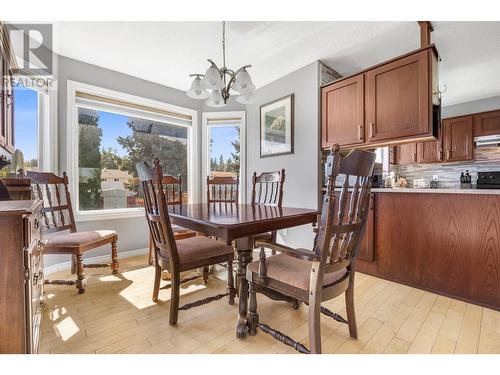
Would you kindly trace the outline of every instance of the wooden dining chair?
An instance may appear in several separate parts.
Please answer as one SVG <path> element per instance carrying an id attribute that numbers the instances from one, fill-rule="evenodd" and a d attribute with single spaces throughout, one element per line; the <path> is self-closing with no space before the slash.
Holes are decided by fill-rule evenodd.
<path id="1" fill-rule="evenodd" d="M 285 179 L 285 169 L 281 169 L 280 171 L 268 172 L 264 172 L 259 175 L 255 172 L 253 173 L 252 182 L 252 187 L 251 204 L 258 204 L 268 206 L 282 207 L 283 191 Z M 264 245 L 266 243 L 276 243 L 277 231 L 269 231 L 254 236 L 254 247 L 256 247 L 260 244 Z M 275 250 L 272 250 L 272 254 L 275 254 Z"/>
<path id="2" fill-rule="evenodd" d="M 182 206 L 183 201 L 182 177 L 180 173 L 177 177 L 170 175 L 164 175 L 162 180 L 162 184 L 166 199 L 168 205 L 178 206 Z M 197 232 L 176 225 L 172 225 L 173 230 L 175 239 L 177 240 L 196 236 Z M 148 261 L 151 266 L 154 261 L 154 246 L 152 238 L 150 234 L 149 245 L 149 254 Z"/>
<path id="3" fill-rule="evenodd" d="M 207 203 L 238 203 L 239 197 L 239 177 L 211 176 L 207 176 Z"/>
<path id="4" fill-rule="evenodd" d="M 348 324 L 350 336 L 357 339 L 357 330 L 354 306 L 354 264 L 361 239 L 364 233 L 369 207 L 369 196 L 375 159 L 375 153 L 366 151 L 356 150 L 341 158 L 338 145 L 334 145 L 327 160 L 328 188 L 323 200 L 322 211 L 312 251 L 300 248 L 296 249 L 272 243 L 271 246 L 281 253 L 267 258 L 263 247 L 261 248 L 259 260 L 251 263 L 247 269 L 250 298 L 247 322 L 250 334 L 254 335 L 258 328 L 301 353 L 321 353 L 320 317 L 322 313 L 340 322 Z M 303 302 L 309 306 L 309 348 L 278 331 L 261 322 L 257 310 L 256 292 L 262 293 L 274 299 L 283 300 L 291 299 Z M 322 306 L 321 302 L 335 298 L 345 292 L 347 320 Z M 338 175 L 344 175 L 344 179 L 339 192 L 334 192 Z M 354 178 L 355 182 L 351 189 L 349 185 L 349 177 Z"/>
<path id="5" fill-rule="evenodd" d="M 45 241 L 43 254 L 72 254 L 71 274 L 77 274 L 77 280 L 46 280 L 44 284 L 67 285 L 75 285 L 79 293 L 84 293 L 87 285 L 84 268 L 110 267 L 113 274 L 117 274 L 119 267 L 117 248 L 118 234 L 112 230 L 100 230 L 77 232 L 68 185 L 68 177 L 64 172 L 62 178 L 52 173 L 27 171 L 25 176 L 31 180 L 35 198 L 43 200 L 44 204 L 42 211 L 42 229 L 44 234 L 53 234 L 57 232 L 70 232 L 62 234 L 48 236 Z M 83 264 L 83 253 L 95 249 L 111 243 L 111 263 L 101 264 Z"/>
<path id="6" fill-rule="evenodd" d="M 161 270 L 168 270 L 171 276 L 171 284 L 163 288 L 171 288 L 170 311 L 169 323 L 174 326 L 177 322 L 179 310 L 185 310 L 211 302 L 229 295 L 229 303 L 233 305 L 236 292 L 233 281 L 232 263 L 234 259 L 233 249 L 229 244 L 225 244 L 213 239 L 203 236 L 192 237 L 180 240 L 175 239 L 168 211 L 168 206 L 163 185 L 163 173 L 159 160 L 155 158 L 153 170 L 146 161 L 138 163 L 136 167 L 143 191 L 147 223 L 153 240 L 155 253 L 155 277 L 153 291 L 153 301 L 157 301 L 160 288 Z M 189 303 L 179 307 L 179 299 L 180 285 L 184 282 L 190 281 L 201 276 L 200 275 L 181 280 L 179 273 L 221 263 L 227 262 L 228 276 L 227 281 L 228 293 L 220 294 Z"/>

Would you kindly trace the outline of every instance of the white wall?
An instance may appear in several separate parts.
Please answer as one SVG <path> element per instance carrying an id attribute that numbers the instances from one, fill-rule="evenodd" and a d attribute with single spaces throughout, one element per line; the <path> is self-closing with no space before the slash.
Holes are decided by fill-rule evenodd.
<path id="1" fill-rule="evenodd" d="M 246 106 L 247 112 L 247 175 L 251 176 L 253 172 L 272 171 L 285 168 L 286 172 L 283 206 L 317 208 L 318 204 L 318 162 L 320 145 L 319 140 L 319 91 L 318 62 L 314 62 L 257 90 L 255 94 L 256 102 Z M 270 157 L 260 158 L 259 144 L 260 132 L 260 106 L 273 100 L 294 93 L 294 154 Z M 290 246 L 312 248 L 313 237 L 311 225 L 288 229 L 288 235 L 280 234 L 281 241 Z M 247 199 L 250 199 L 251 187 L 251 180 L 248 178 Z"/>

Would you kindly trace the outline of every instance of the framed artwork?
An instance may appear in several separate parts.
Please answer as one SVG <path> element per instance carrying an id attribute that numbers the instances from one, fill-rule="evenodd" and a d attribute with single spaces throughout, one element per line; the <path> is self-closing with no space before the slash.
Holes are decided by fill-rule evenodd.
<path id="1" fill-rule="evenodd" d="M 265 157 L 288 154 L 293 154 L 294 140 L 294 94 L 292 94 L 260 106 L 260 158 Z"/>

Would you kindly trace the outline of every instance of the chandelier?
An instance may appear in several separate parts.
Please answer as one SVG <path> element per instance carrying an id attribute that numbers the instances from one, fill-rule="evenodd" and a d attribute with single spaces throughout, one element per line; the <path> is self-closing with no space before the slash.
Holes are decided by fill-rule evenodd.
<path id="1" fill-rule="evenodd" d="M 232 92 L 240 93 L 236 98 L 236 101 L 242 104 L 248 104 L 255 101 L 253 94 L 255 86 L 252 82 L 249 74 L 246 69 L 251 67 L 251 65 L 246 65 L 234 71 L 226 67 L 225 56 L 225 21 L 222 22 L 222 59 L 223 66 L 219 69 L 212 59 L 206 59 L 211 65 L 204 74 L 190 74 L 190 77 L 195 77 L 190 88 L 186 93 L 190 97 L 196 99 L 207 99 L 206 104 L 211 107 L 221 107 L 225 106 Z"/>

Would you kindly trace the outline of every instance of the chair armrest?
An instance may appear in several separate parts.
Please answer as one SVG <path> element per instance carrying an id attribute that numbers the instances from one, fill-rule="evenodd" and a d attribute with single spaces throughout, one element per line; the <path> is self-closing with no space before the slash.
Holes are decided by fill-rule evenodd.
<path id="1" fill-rule="evenodd" d="M 297 248 L 299 249 L 292 248 L 281 244 L 264 242 L 257 242 L 255 247 L 265 247 L 285 254 L 291 256 L 304 260 L 313 261 L 319 261 L 320 259 L 315 253 L 309 250 L 303 249 Z"/>

